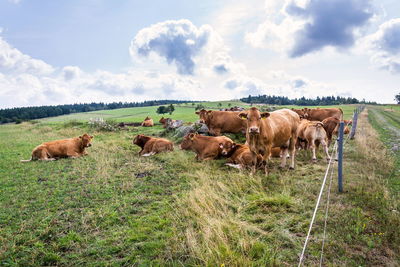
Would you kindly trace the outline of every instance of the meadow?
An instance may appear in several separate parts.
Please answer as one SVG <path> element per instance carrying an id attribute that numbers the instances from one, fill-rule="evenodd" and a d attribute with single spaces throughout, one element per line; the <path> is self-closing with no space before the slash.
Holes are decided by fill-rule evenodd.
<path id="1" fill-rule="evenodd" d="M 311 153 L 302 151 L 296 156 L 296 170 L 279 169 L 277 158 L 270 163 L 271 171 L 269 177 L 258 171 L 254 176 L 225 166 L 224 159 L 206 162 L 195 162 L 193 152 L 180 150 L 177 144 L 174 152 L 143 158 L 138 157 L 139 148 L 131 144 L 135 134 L 163 135 L 178 144 L 180 140 L 163 131 L 161 124 L 151 128 L 135 127 L 113 132 L 95 131 L 86 124 L 89 118 L 101 117 L 119 122 L 139 122 L 149 114 L 157 123 L 161 115 L 155 113 L 157 106 L 80 113 L 28 122 L 0 126 L 0 250 L 0 265 L 5 266 L 292 266 L 297 264 L 326 166 L 320 150 L 318 163 L 310 163 Z M 381 136 L 370 124 L 368 118 L 369 106 L 360 117 L 357 139 L 346 142 L 344 169 L 344 193 L 338 194 L 336 180 L 333 180 L 330 211 L 323 262 L 328 266 L 396 265 L 399 261 L 400 233 L 399 200 L 393 190 L 392 176 L 396 167 L 396 157 L 387 150 Z M 92 147 L 88 149 L 89 155 L 78 159 L 64 159 L 52 162 L 38 162 L 20 163 L 20 159 L 28 159 L 33 148 L 44 141 L 78 136 L 88 131 L 95 136 Z M 305 265 L 310 266 L 319 264 L 323 221 L 323 206 L 317 216 L 315 228 L 306 253 Z M 176 106 L 172 118 L 192 122 L 198 119 L 192 104 Z M 354 106 L 341 106 L 347 119 L 351 117 Z M 218 108 L 220 102 L 202 102 L 205 107 Z M 220 103 L 225 107 L 245 104 L 225 101 Z M 229 135 L 236 140 L 244 140 L 241 136 Z"/>

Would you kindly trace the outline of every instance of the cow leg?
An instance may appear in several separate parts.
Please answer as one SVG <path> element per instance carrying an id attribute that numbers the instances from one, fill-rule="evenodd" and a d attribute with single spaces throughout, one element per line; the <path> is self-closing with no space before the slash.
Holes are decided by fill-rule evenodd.
<path id="1" fill-rule="evenodd" d="M 221 134 L 221 129 L 220 129 L 216 128 L 218 129 L 214 129 L 214 135 L 216 136 L 220 136 Z"/>
<path id="2" fill-rule="evenodd" d="M 289 169 L 294 169 L 295 167 L 295 159 L 296 147 L 295 147 L 297 139 L 296 134 L 295 134 L 290 138 L 289 143 L 289 148 L 288 148 L 290 159 L 290 164 Z"/>
<path id="3" fill-rule="evenodd" d="M 280 167 L 282 168 L 285 168 L 286 164 L 287 157 L 286 156 L 288 152 L 288 148 L 287 147 L 283 147 L 282 149 L 281 147 L 281 163 Z"/>
<path id="4" fill-rule="evenodd" d="M 312 153 L 312 161 L 315 162 L 317 161 L 316 155 L 316 151 L 315 140 L 311 140 L 310 149 L 311 147 Z"/>
<path id="5" fill-rule="evenodd" d="M 325 140 L 321 140 L 321 143 L 325 152 L 327 161 L 329 162 L 330 160 L 330 156 L 328 150 L 328 146 Z"/>

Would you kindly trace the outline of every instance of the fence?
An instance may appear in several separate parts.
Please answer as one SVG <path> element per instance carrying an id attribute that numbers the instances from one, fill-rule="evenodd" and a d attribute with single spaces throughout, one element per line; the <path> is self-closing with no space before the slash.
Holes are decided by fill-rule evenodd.
<path id="1" fill-rule="evenodd" d="M 327 202 L 325 214 L 324 230 L 323 235 L 321 254 L 320 261 L 320 266 L 322 266 L 323 258 L 323 251 L 325 240 L 328 214 L 330 191 L 332 180 L 333 168 L 332 159 L 334 154 L 337 153 L 338 169 L 338 190 L 341 194 L 343 191 L 343 149 L 344 145 L 348 139 L 354 139 L 356 132 L 358 119 L 358 115 L 365 109 L 365 105 L 361 105 L 363 106 L 359 106 L 354 110 L 352 118 L 352 125 L 351 132 L 345 140 L 344 137 L 344 131 L 345 123 L 342 121 L 340 122 L 339 127 L 338 139 L 333 148 L 331 154 L 331 159 L 328 164 L 323 180 L 320 191 L 313 214 L 305 241 L 303 247 L 299 260 L 298 267 L 302 265 L 305 253 L 316 215 L 320 202 L 326 182 L 330 168 L 332 167 L 331 171 L 329 187 L 327 191 Z"/>

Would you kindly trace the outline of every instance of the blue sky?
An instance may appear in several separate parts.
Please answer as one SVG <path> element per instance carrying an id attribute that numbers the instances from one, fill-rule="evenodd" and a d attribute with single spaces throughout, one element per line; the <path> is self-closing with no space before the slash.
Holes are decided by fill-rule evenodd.
<path id="1" fill-rule="evenodd" d="M 394 95 L 400 91 L 400 12 L 400 2 L 393 0 L 376 1 L 360 0 L 316 0 L 226 1 L 99 1 L 0 0 L 0 108 L 19 106 L 97 101 L 141 101 L 151 99 L 175 99 L 222 100 L 238 98 L 252 94 L 267 94 L 284 95 L 291 98 L 304 96 L 310 97 L 329 95 L 351 96 L 384 103 L 393 103 Z"/>

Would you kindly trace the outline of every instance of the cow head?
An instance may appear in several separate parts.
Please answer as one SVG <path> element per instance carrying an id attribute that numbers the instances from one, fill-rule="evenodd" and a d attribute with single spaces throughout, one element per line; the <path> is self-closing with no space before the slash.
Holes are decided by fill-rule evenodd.
<path id="1" fill-rule="evenodd" d="M 268 112 L 261 112 L 255 107 L 251 107 L 248 112 L 240 112 L 238 116 L 243 119 L 247 120 L 247 130 L 249 134 L 259 134 L 260 130 L 261 120 L 264 119 L 268 118 L 271 114 Z"/>
<path id="2" fill-rule="evenodd" d="M 151 137 L 146 136 L 141 134 L 137 135 L 133 140 L 133 144 L 137 145 L 143 148 L 144 146 Z"/>
<path id="3" fill-rule="evenodd" d="M 159 121 L 159 123 L 163 123 L 162 124 L 167 120 L 163 117 L 161 117 Z"/>
<path id="4" fill-rule="evenodd" d="M 184 150 L 190 150 L 192 146 L 194 140 L 197 134 L 198 133 L 190 133 L 188 134 L 184 137 L 180 146 L 181 149 Z"/>
<path id="5" fill-rule="evenodd" d="M 145 117 L 144 121 L 152 119 L 148 116 L 146 116 L 146 119 Z"/>
<path id="6" fill-rule="evenodd" d="M 82 147 L 85 148 L 89 147 L 93 144 L 91 144 L 92 140 L 94 137 L 89 135 L 86 133 L 81 136 L 79 136 L 79 137 L 81 141 Z"/>
<path id="7" fill-rule="evenodd" d="M 229 156 L 234 149 L 236 145 L 236 144 L 231 141 L 227 140 L 226 141 L 219 143 L 220 154 L 224 156 Z"/>
<path id="8" fill-rule="evenodd" d="M 199 114 L 200 119 L 200 123 L 205 123 L 209 121 L 212 117 L 212 111 L 210 110 L 201 109 L 200 111 L 195 112 L 198 116 Z"/>

